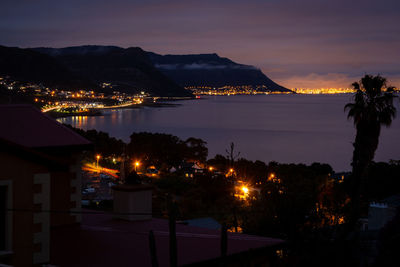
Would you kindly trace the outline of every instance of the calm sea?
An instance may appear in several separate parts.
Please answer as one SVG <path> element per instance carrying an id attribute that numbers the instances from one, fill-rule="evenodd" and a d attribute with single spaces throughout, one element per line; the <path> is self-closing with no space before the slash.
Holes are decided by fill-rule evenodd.
<path id="1" fill-rule="evenodd" d="M 352 144 L 355 134 L 355 130 L 351 121 L 348 121 L 343 106 L 351 100 L 351 95 L 264 95 L 262 96 L 227 96 L 205 97 L 199 100 L 180 101 L 177 107 L 126 109 L 105 111 L 104 116 L 88 117 L 72 117 L 59 119 L 60 122 L 84 129 L 94 129 L 107 132 L 112 136 L 128 141 L 130 135 L 134 132 L 148 131 L 173 134 L 185 139 L 189 137 L 201 138 L 207 142 L 209 150 L 209 157 L 219 154 L 226 155 L 225 151 L 229 146 L 230 142 L 234 142 L 236 150 L 241 152 L 240 156 L 252 160 L 258 159 L 266 162 L 275 161 L 283 163 L 306 163 L 319 162 L 328 163 L 337 171 L 349 171 L 352 154 Z M 387 161 L 391 159 L 400 159 L 400 119 L 395 120 L 391 127 L 382 129 L 379 147 L 375 159 L 379 161 Z M 399 101 L 395 100 L 396 105 L 400 113 Z"/>

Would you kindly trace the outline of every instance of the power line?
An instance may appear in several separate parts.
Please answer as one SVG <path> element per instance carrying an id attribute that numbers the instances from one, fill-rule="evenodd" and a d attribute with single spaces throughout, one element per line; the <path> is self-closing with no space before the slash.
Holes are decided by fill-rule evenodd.
<path id="1" fill-rule="evenodd" d="M 14 208 L 12 209 L 6 209 L 6 211 L 11 212 L 20 212 L 41 213 L 64 214 L 77 214 L 100 215 L 145 215 L 164 216 L 168 216 L 168 211 L 162 212 L 156 213 L 158 212 L 126 212 L 128 213 L 109 211 L 103 210 L 99 211 L 95 210 L 91 211 L 85 210 L 84 211 L 80 210 L 46 210 L 24 209 L 18 209 Z M 205 215 L 203 216 L 209 215 L 207 216 L 214 215 L 233 215 L 234 212 L 224 211 L 222 212 L 192 212 L 189 214 L 198 216 Z M 264 210 L 236 210 L 235 212 L 238 214 L 253 214 L 268 213 Z"/>

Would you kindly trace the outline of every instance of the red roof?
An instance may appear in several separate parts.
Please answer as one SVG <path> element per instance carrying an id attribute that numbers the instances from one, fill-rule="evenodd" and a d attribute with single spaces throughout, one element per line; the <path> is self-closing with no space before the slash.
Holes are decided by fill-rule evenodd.
<path id="1" fill-rule="evenodd" d="M 0 123 L 1 127 L 0 134 L 0 139 L 4 139 L 25 147 L 33 148 L 46 147 L 73 146 L 90 145 L 90 142 L 75 132 L 59 123 L 54 119 L 49 117 L 31 105 L 0 105 Z"/>
<path id="2" fill-rule="evenodd" d="M 169 240 L 168 221 L 164 219 L 154 219 L 147 221 L 132 222 L 112 219 L 111 215 L 101 214 L 84 214 L 81 226 L 53 229 L 51 233 L 51 264 L 63 266 L 151 266 L 148 236 L 150 229 L 154 232 L 156 244 L 157 256 L 160 267 L 169 265 Z M 177 224 L 176 228 L 178 257 L 178 265 L 188 264 L 220 257 L 220 231 Z M 283 240 L 242 234 L 228 233 L 228 255 L 254 249 L 282 244 Z"/>

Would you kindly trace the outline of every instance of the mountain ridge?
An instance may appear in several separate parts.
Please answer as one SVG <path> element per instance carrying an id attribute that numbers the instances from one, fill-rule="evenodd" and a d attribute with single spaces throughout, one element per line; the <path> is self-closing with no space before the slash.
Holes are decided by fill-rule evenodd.
<path id="1" fill-rule="evenodd" d="M 0 74 L 10 76 L 17 80 L 25 82 L 35 82 L 40 84 L 43 83 L 49 87 L 69 88 L 74 87 L 80 88 L 89 87 L 97 88 L 97 85 L 83 78 L 78 75 L 74 74 L 52 57 L 38 53 L 30 49 L 24 49 L 16 47 L 10 47 L 0 46 Z"/>
<path id="2" fill-rule="evenodd" d="M 60 48 L 32 48 L 32 50 L 49 55 L 58 60 L 65 66 L 73 72 L 78 73 L 91 80 L 98 82 L 111 82 L 116 90 L 124 92 L 133 92 L 145 91 L 157 96 L 192 96 L 192 94 L 178 85 L 155 68 L 149 59 L 145 51 L 138 47 L 123 48 L 115 46 L 105 46 L 88 45 L 84 46 L 80 46 Z"/>
<path id="3" fill-rule="evenodd" d="M 256 86 L 265 85 L 267 90 L 288 92 L 290 90 L 276 83 L 269 78 L 259 69 L 253 66 L 237 63 L 228 58 L 222 57 L 215 53 L 207 54 L 170 55 L 172 54 L 162 55 L 151 52 L 147 52 L 155 67 L 182 86 L 208 86 L 219 87 L 228 85 L 235 86 L 242 86 L 247 85 Z"/>
<path id="4" fill-rule="evenodd" d="M 155 96 L 192 96 L 191 92 L 182 88 L 185 86 L 211 86 L 215 87 L 230 85 L 236 86 L 249 85 L 266 85 L 268 91 L 291 91 L 274 82 L 254 66 L 237 63 L 228 58 L 220 57 L 217 53 L 201 54 L 171 55 L 173 54 L 162 55 L 146 51 L 139 47 L 122 48 L 117 46 L 84 45 L 60 48 L 43 47 L 31 48 L 21 48 L 0 46 L 0 73 L 12 76 L 23 81 L 29 81 L 41 83 L 49 87 L 83 89 L 91 88 L 96 91 L 115 90 L 130 93 L 141 91 L 146 91 Z M 113 89 L 106 89 L 99 87 L 102 82 L 107 82 L 113 85 Z"/>

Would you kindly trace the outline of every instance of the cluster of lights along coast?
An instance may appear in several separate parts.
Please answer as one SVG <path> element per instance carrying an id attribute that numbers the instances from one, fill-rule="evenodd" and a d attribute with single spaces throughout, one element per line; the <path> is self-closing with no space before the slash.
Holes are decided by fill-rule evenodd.
<path id="1" fill-rule="evenodd" d="M 62 90 L 55 88 L 51 88 L 32 82 L 20 82 L 7 76 L 5 77 L 0 77 L 0 84 L 4 86 L 9 90 L 30 97 L 33 103 L 39 107 L 44 112 L 53 112 L 57 114 L 56 116 L 83 115 L 88 115 L 95 114 L 102 109 L 109 109 L 122 108 L 132 106 L 138 106 L 155 103 L 159 100 L 170 99 L 187 99 L 187 97 L 171 97 L 165 98 L 152 96 L 146 92 L 146 88 L 142 88 L 138 94 L 130 94 L 113 89 L 113 85 L 108 82 L 104 82 L 99 85 L 103 88 L 111 89 L 109 94 L 99 93 L 89 89 L 73 91 L 69 90 Z M 343 94 L 356 92 L 353 88 L 321 88 L 317 89 L 305 88 L 292 88 L 291 91 L 269 91 L 265 85 L 256 86 L 246 85 L 240 86 L 223 86 L 219 87 L 205 86 L 187 86 L 185 89 L 192 92 L 196 97 L 205 96 L 255 95 L 276 94 L 288 94 L 292 93 L 303 94 Z"/>

